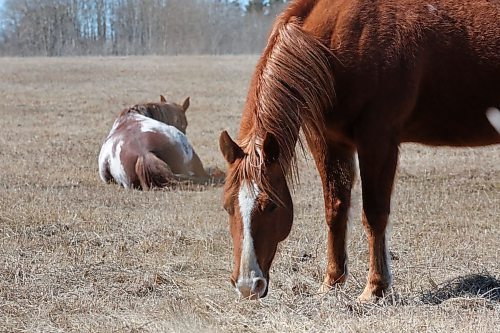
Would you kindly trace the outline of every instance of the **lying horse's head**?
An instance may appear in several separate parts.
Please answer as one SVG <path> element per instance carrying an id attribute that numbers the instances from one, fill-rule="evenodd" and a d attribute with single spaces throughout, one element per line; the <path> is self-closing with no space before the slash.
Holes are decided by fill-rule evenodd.
<path id="1" fill-rule="evenodd" d="M 189 106 L 190 102 L 190 97 L 186 97 L 182 104 L 172 103 L 168 103 L 162 94 L 160 97 L 160 103 L 148 103 L 135 105 L 130 108 L 126 109 L 121 112 L 120 116 L 131 113 L 137 113 L 175 127 L 185 134 L 188 123 L 185 113 Z"/>

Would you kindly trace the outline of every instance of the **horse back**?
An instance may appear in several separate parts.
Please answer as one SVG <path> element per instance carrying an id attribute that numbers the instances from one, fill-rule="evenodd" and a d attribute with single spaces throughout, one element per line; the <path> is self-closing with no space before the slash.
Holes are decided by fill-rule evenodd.
<path id="1" fill-rule="evenodd" d="M 370 2 L 364 1 L 335 1 L 319 0 L 304 20 L 303 28 L 328 44 L 333 54 L 333 69 L 337 99 L 335 107 L 326 117 L 333 129 L 349 139 L 358 123 L 369 122 L 374 126 L 379 125 L 393 128 L 397 131 L 400 141 L 413 141 L 436 145 L 480 145 L 498 143 L 500 138 L 486 118 L 486 109 L 500 106 L 500 3 L 485 0 L 473 1 L 411 1 L 407 0 Z"/>

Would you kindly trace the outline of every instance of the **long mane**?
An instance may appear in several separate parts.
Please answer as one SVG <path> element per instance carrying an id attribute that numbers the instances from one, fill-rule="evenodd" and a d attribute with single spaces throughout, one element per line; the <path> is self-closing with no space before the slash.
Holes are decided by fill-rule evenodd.
<path id="1" fill-rule="evenodd" d="M 320 40 L 302 29 L 300 19 L 291 16 L 286 12 L 277 19 L 265 50 L 258 63 L 251 83 L 243 116 L 238 140 L 246 155 L 233 173 L 226 181 L 228 186 L 235 185 L 245 179 L 254 181 L 268 194 L 273 195 L 273 190 L 261 175 L 263 160 L 261 151 L 262 141 L 267 133 L 273 134 L 277 140 L 280 148 L 278 160 L 283 171 L 292 185 L 298 178 L 295 149 L 298 143 L 303 149 L 303 144 L 299 134 L 301 128 L 306 137 L 316 137 L 323 141 L 325 130 L 325 111 L 332 106 L 335 92 L 332 71 L 333 54 Z"/>
<path id="2" fill-rule="evenodd" d="M 147 103 L 145 104 L 138 104 L 134 105 L 127 109 L 123 110 L 120 114 L 121 115 L 128 113 L 134 113 L 142 115 L 164 123 L 169 125 L 170 108 L 174 107 L 168 104 L 162 103 Z"/>

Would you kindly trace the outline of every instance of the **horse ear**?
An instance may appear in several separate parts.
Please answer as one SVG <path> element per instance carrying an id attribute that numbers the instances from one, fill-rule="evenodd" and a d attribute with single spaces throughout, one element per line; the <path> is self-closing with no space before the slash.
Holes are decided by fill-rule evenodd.
<path id="1" fill-rule="evenodd" d="M 220 136 L 219 143 L 220 149 L 224 157 L 229 164 L 233 164 L 238 158 L 243 158 L 244 154 L 243 150 L 232 140 L 227 131 L 223 131 Z"/>
<path id="2" fill-rule="evenodd" d="M 167 102 L 165 97 L 162 95 L 160 95 L 160 100 L 162 103 L 166 103 Z"/>
<path id="3" fill-rule="evenodd" d="M 280 151 L 278 142 L 275 136 L 271 133 L 266 133 L 263 143 L 263 154 L 264 160 L 266 164 L 270 164 L 277 160 L 279 157 L 279 151 Z"/>
<path id="4" fill-rule="evenodd" d="M 186 98 L 183 103 L 182 106 L 183 111 L 184 111 L 185 113 L 188 108 L 190 104 L 190 97 L 186 97 Z"/>

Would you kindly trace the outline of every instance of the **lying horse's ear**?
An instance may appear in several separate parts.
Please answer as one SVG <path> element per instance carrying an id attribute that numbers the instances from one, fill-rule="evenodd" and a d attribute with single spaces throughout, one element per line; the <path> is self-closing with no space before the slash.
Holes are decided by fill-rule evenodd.
<path id="1" fill-rule="evenodd" d="M 243 158 L 244 154 L 243 150 L 232 140 L 227 131 L 223 131 L 220 136 L 219 141 L 220 149 L 224 157 L 229 164 L 233 164 L 238 158 Z"/>
<path id="2" fill-rule="evenodd" d="M 185 113 L 188 108 L 190 104 L 190 97 L 186 97 L 186 98 L 183 103 L 182 106 L 183 111 L 184 111 Z"/>
<path id="3" fill-rule="evenodd" d="M 266 133 L 263 143 L 263 154 L 264 160 L 266 164 L 270 164 L 277 160 L 279 157 L 279 144 L 275 136 L 271 133 Z"/>
<path id="4" fill-rule="evenodd" d="M 160 100 L 162 103 L 166 103 L 167 102 L 165 97 L 162 95 L 160 95 Z"/>

